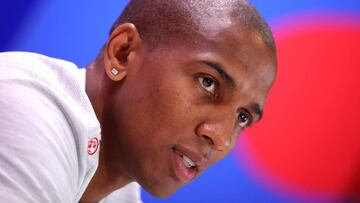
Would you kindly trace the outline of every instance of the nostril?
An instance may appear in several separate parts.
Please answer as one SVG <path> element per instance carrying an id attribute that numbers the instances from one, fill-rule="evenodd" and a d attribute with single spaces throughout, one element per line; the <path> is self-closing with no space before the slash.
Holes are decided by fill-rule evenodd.
<path id="1" fill-rule="evenodd" d="M 214 142 L 212 138 L 206 135 L 201 136 L 205 139 L 208 144 L 213 146 L 214 144 Z"/>

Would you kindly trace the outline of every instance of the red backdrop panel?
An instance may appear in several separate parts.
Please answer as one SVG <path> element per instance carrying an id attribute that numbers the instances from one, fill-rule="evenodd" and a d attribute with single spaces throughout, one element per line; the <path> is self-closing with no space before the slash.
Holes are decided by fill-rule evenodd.
<path id="1" fill-rule="evenodd" d="M 360 24 L 352 23 L 353 19 L 320 19 L 312 18 L 308 20 L 294 21 L 286 25 L 287 31 L 283 32 L 279 28 L 276 33 L 279 58 L 278 78 L 266 104 L 264 120 L 256 127 L 249 130 L 244 139 L 248 147 L 249 152 L 269 178 L 287 187 L 294 188 L 298 193 L 329 195 L 335 197 L 348 197 L 360 194 L 360 53 Z"/>

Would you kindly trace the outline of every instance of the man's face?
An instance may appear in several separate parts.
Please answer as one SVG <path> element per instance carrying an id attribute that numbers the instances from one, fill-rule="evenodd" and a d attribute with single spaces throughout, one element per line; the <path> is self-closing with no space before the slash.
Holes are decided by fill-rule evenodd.
<path id="1" fill-rule="evenodd" d="M 261 117 L 262 108 L 268 92 L 275 77 L 275 58 L 263 42 L 252 32 L 232 28 L 208 38 L 202 45 L 194 45 L 190 43 L 176 43 L 159 51 L 147 52 L 142 55 L 138 66 L 132 68 L 111 97 L 112 103 L 106 110 L 112 114 L 107 120 L 111 127 L 112 138 L 108 138 L 112 146 L 110 150 L 118 161 L 119 167 L 126 170 L 130 177 L 141 184 L 148 192 L 161 197 L 170 195 L 180 187 L 194 179 L 208 167 L 225 157 L 234 147 L 241 131 L 248 126 L 257 122 Z"/>

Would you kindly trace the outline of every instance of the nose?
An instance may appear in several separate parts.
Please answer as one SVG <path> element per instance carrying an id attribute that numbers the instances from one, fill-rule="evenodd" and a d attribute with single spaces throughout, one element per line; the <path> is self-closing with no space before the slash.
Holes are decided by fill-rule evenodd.
<path id="1" fill-rule="evenodd" d="M 198 126 L 196 130 L 196 134 L 206 140 L 209 145 L 214 149 L 218 151 L 226 151 L 230 148 L 232 140 L 232 136 L 234 129 L 234 119 L 231 119 L 228 118 L 224 119 L 220 119 L 216 121 L 208 121 L 204 122 L 199 125 Z"/>

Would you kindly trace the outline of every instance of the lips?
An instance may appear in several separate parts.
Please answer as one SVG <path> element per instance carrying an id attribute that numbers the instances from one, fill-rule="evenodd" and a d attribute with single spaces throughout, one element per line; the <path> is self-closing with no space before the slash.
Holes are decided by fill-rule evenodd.
<path id="1" fill-rule="evenodd" d="M 173 167 L 175 174 L 175 175 L 181 182 L 186 183 L 190 182 L 196 175 L 199 170 L 198 170 L 206 161 L 206 159 L 201 154 L 187 148 L 181 147 L 174 147 L 173 150 Z"/>

